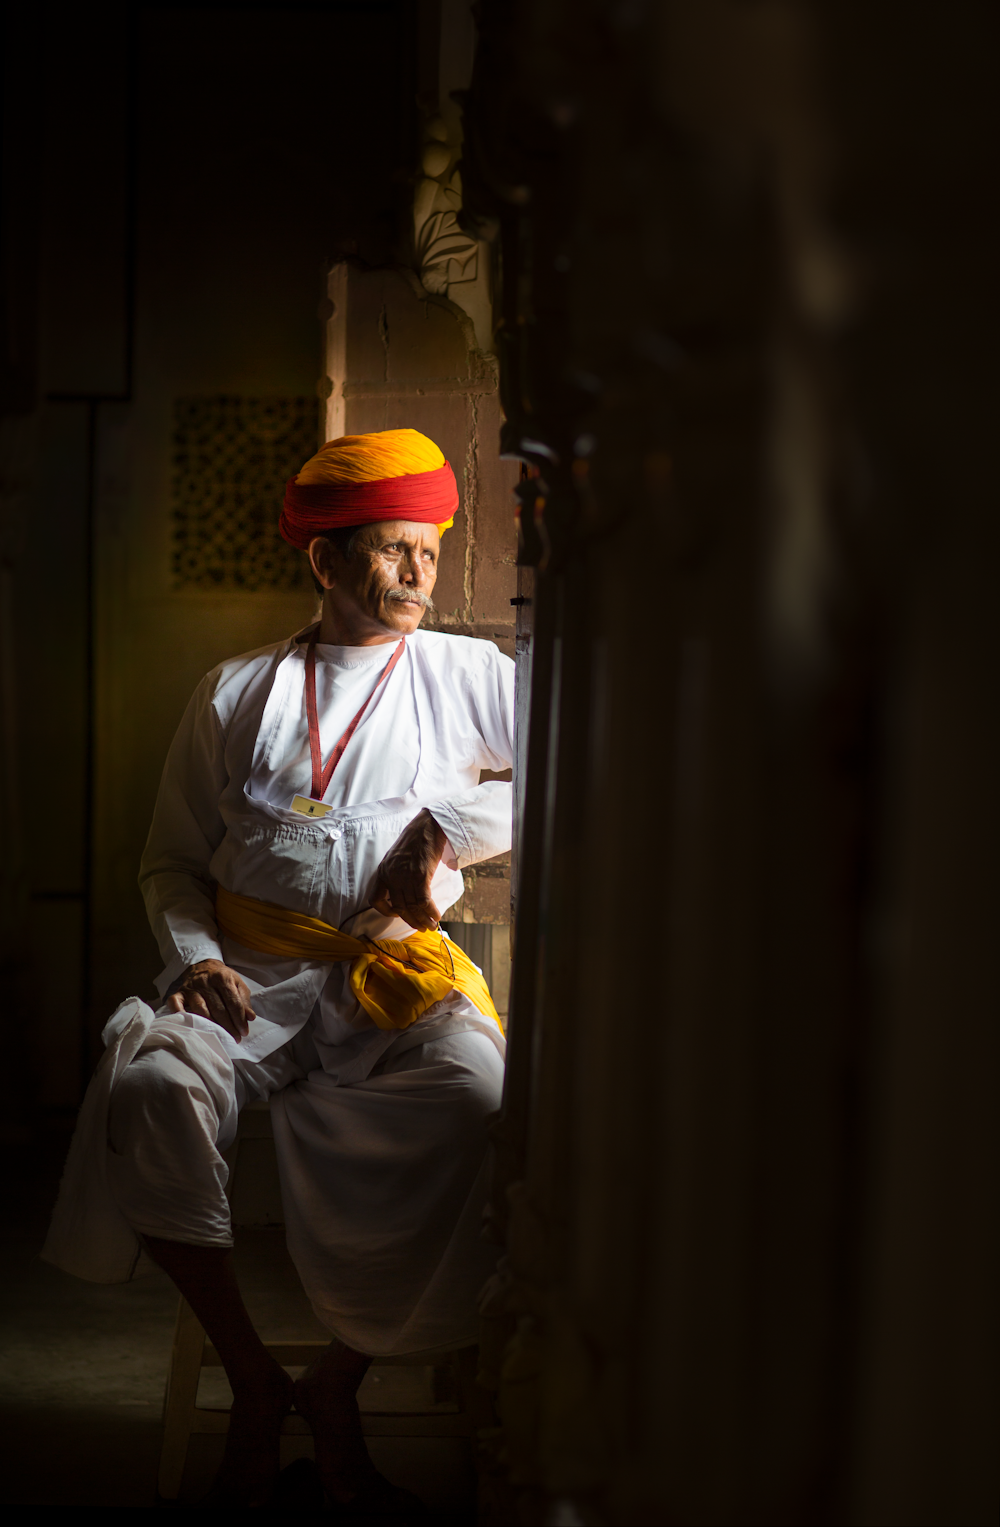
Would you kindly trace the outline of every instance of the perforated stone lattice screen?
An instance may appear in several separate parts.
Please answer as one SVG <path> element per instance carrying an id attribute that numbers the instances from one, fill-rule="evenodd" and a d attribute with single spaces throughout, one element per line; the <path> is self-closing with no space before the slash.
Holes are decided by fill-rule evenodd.
<path id="1" fill-rule="evenodd" d="M 214 590 L 294 590 L 308 586 L 307 560 L 279 537 L 278 524 L 285 482 L 317 448 L 317 406 L 315 398 L 181 397 L 175 401 L 173 447 L 173 572 L 175 587 Z"/>

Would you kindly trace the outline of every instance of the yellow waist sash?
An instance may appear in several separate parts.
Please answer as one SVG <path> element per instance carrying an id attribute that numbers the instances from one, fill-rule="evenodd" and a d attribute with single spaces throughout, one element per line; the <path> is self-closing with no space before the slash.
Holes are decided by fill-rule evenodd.
<path id="1" fill-rule="evenodd" d="M 465 995 L 483 1015 L 493 1019 L 502 1028 L 484 978 L 459 946 L 437 933 L 415 931 L 402 940 L 356 938 L 323 921 L 292 910 L 227 891 L 219 885 L 216 894 L 216 916 L 219 930 L 247 948 L 280 957 L 334 962 L 351 959 L 350 986 L 359 1003 L 380 1029 L 407 1029 L 432 1006 L 455 989 Z"/>

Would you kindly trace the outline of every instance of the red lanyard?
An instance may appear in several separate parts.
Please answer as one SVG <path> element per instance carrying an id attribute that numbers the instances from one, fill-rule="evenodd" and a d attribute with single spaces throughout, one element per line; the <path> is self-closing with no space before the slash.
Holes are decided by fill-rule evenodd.
<path id="1" fill-rule="evenodd" d="M 309 643 L 305 660 L 305 691 L 312 770 L 312 800 L 323 801 L 334 771 L 374 695 L 382 683 L 387 680 L 403 653 L 406 638 L 401 639 L 372 690 L 336 744 L 325 766 L 322 759 L 316 693 L 315 664 L 315 636 Z"/>

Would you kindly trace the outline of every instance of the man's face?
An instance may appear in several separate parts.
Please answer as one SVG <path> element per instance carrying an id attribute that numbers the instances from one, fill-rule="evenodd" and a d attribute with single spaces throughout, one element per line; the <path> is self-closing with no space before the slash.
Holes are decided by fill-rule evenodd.
<path id="1" fill-rule="evenodd" d="M 426 609 L 431 606 L 431 595 L 436 581 L 440 539 L 437 526 L 403 521 L 386 521 L 363 527 L 356 535 L 350 558 L 344 559 L 326 538 L 313 539 L 308 550 L 314 573 L 326 592 L 323 600 L 343 624 L 371 636 L 378 630 L 402 636 L 416 631 Z"/>

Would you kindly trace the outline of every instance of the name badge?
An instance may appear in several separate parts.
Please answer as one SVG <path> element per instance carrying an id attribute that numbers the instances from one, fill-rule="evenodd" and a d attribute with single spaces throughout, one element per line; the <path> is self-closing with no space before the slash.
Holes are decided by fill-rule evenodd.
<path id="1" fill-rule="evenodd" d="M 329 805 L 298 794 L 293 800 L 291 807 L 292 811 L 310 818 L 318 819 L 323 817 L 330 812 L 333 808 Z"/>

